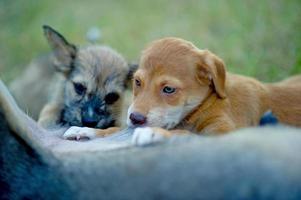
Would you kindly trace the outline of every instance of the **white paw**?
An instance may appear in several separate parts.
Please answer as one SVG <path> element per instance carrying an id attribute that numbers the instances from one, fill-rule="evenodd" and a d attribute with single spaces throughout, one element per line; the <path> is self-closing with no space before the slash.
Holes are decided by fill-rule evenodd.
<path id="1" fill-rule="evenodd" d="M 72 126 L 63 134 L 63 138 L 66 139 L 73 140 L 88 139 L 92 139 L 96 137 L 95 131 L 91 128 L 84 127 L 80 127 Z"/>
<path id="2" fill-rule="evenodd" d="M 136 128 L 134 131 L 132 139 L 132 144 L 138 146 L 142 146 L 156 142 L 162 141 L 164 138 L 164 136 L 155 132 L 154 131 L 153 129 L 149 127 L 144 127 L 146 128 Z"/>

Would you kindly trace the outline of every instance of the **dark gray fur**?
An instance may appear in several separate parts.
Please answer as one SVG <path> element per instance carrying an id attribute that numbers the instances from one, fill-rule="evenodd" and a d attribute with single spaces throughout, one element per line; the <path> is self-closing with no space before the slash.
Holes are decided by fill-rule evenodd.
<path id="1" fill-rule="evenodd" d="M 0 199 L 67 199 L 72 196 L 66 182 L 59 172 L 44 162 L 38 154 L 19 137 L 8 128 L 6 121 L 1 112 L 0 117 L 0 133 L 1 137 L 0 144 Z M 51 196 L 46 196 L 47 194 Z"/>

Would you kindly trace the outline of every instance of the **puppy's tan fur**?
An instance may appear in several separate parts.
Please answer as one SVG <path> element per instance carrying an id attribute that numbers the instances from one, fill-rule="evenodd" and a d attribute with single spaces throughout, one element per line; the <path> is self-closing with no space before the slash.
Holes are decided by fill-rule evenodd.
<path id="1" fill-rule="evenodd" d="M 54 128 L 62 126 L 85 126 L 83 120 L 85 112 L 89 111 L 88 115 L 95 116 L 96 121 L 95 128 L 109 128 L 101 131 L 100 134 L 105 136 L 111 129 L 108 127 L 115 126 L 120 126 L 122 123 L 122 117 L 123 109 L 126 105 L 124 100 L 127 83 L 135 67 L 134 65 L 128 65 L 123 57 L 114 50 L 109 47 L 97 45 L 89 45 L 82 47 L 76 46 L 70 43 L 60 34 L 50 27 L 44 26 L 44 33 L 53 51 L 53 54 L 45 56 L 34 61 L 21 77 L 15 80 L 11 85 L 11 90 L 21 107 L 26 111 L 45 128 Z M 107 95 L 113 93 L 119 97 L 112 102 L 108 102 Z M 82 93 L 78 93 L 75 86 L 79 84 L 85 89 Z"/>
<path id="2" fill-rule="evenodd" d="M 153 42 L 143 51 L 138 69 L 134 76 L 134 95 L 133 102 L 128 111 L 128 116 L 135 111 L 147 117 L 147 121 L 146 126 L 157 127 L 155 131 L 167 136 L 180 131 L 168 131 L 165 129 L 183 129 L 199 133 L 220 134 L 228 132 L 238 128 L 258 125 L 260 118 L 264 112 L 271 109 L 281 123 L 289 124 L 295 126 L 301 126 L 301 76 L 296 76 L 280 82 L 271 84 L 264 84 L 253 78 L 247 77 L 226 72 L 225 63 L 218 57 L 207 50 L 200 50 L 191 43 L 182 39 L 176 38 L 165 38 Z M 173 94 L 165 94 L 162 89 L 167 86 L 177 89 Z M 134 126 L 129 119 L 128 118 L 128 126 Z"/>

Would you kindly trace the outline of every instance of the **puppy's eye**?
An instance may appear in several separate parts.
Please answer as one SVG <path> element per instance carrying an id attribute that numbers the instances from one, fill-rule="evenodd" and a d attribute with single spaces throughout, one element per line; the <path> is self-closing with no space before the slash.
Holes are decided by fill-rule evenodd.
<path id="1" fill-rule="evenodd" d="M 177 89 L 172 87 L 166 86 L 165 86 L 162 91 L 164 92 L 162 93 L 170 94 L 174 93 L 176 90 Z"/>
<path id="2" fill-rule="evenodd" d="M 82 95 L 86 92 L 86 88 L 83 84 L 79 83 L 73 83 L 74 88 L 75 92 L 79 95 Z"/>
<path id="3" fill-rule="evenodd" d="M 110 92 L 112 93 L 108 93 L 105 97 L 105 99 L 104 99 L 107 104 L 112 104 L 118 100 L 119 98 L 119 94 L 118 94 L 115 92 Z"/>
<path id="4" fill-rule="evenodd" d="M 139 87 L 141 86 L 141 81 L 137 79 L 134 80 L 136 86 Z"/>

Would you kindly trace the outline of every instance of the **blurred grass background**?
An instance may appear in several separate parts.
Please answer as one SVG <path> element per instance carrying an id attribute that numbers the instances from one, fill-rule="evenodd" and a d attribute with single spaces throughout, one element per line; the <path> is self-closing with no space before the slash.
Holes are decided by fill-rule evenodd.
<path id="1" fill-rule="evenodd" d="M 49 52 L 49 48 L 43 36 L 41 26 L 45 24 L 51 25 L 65 36 L 68 40 L 81 45 L 86 44 L 85 35 L 89 28 L 96 26 L 102 30 L 102 38 L 101 43 L 109 45 L 119 51 L 130 61 L 138 60 L 140 51 L 152 40 L 166 36 L 177 36 L 192 41 L 200 48 L 207 48 L 223 58 L 228 69 L 237 73 L 254 76 L 264 81 L 274 81 L 296 73 L 301 73 L 301 0 L 231 0 L 227 1 L 217 0 L 176 0 L 172 1 L 158 0 L 119 0 L 109 1 L 89 0 L 85 1 L 77 0 L 68 0 L 64 1 L 54 0 L 41 1 L 31 0 L 0 0 L 0 77 L 7 82 L 18 76 L 30 61 L 35 57 L 44 53 Z"/>

